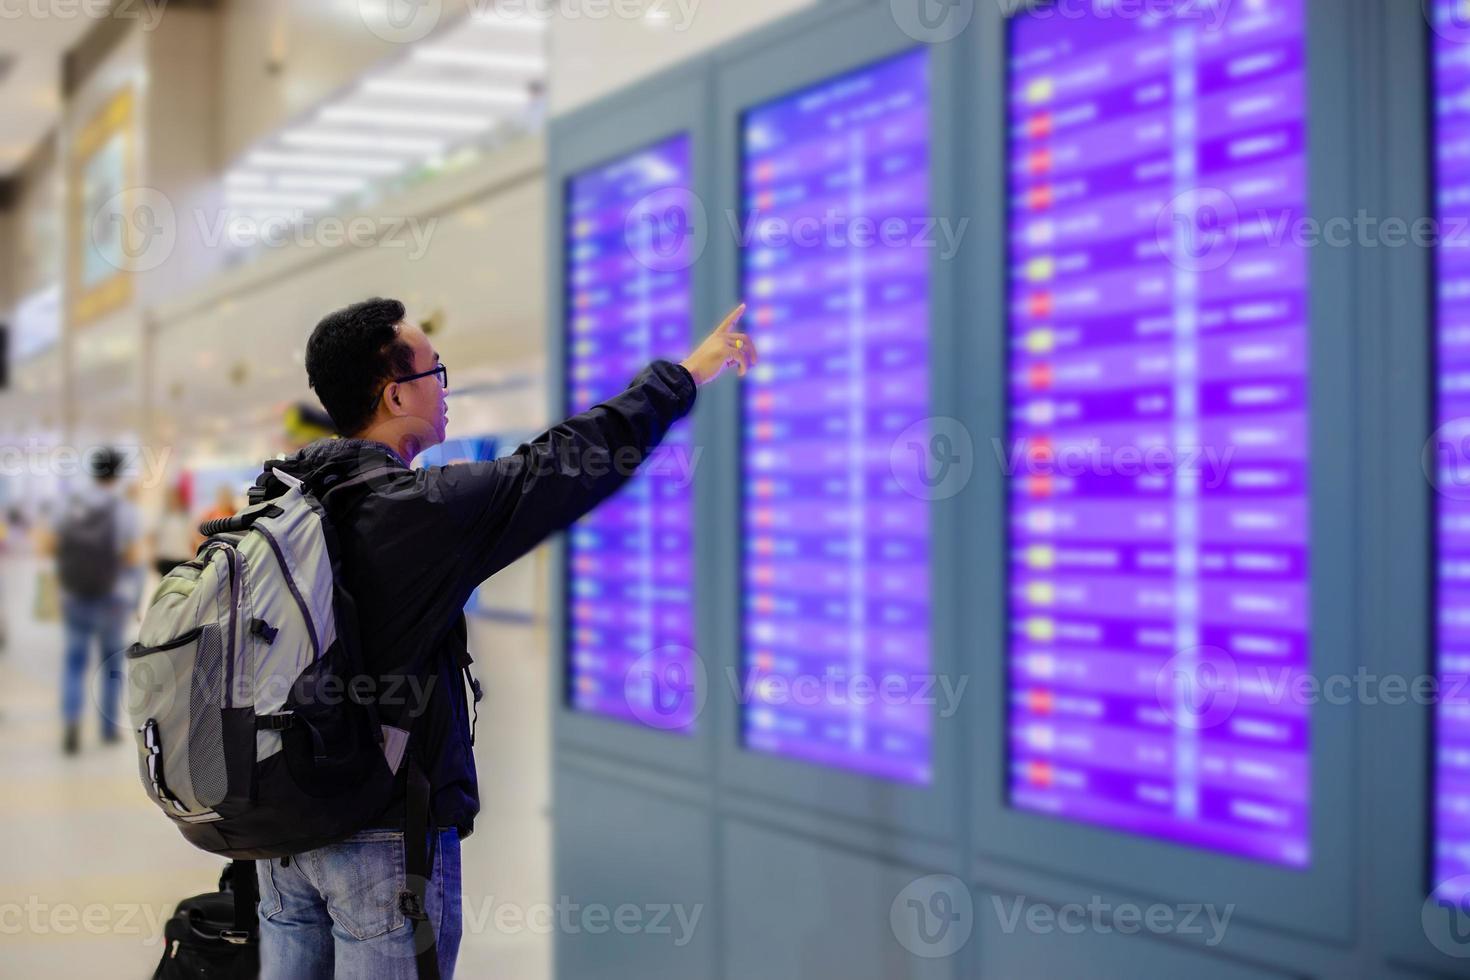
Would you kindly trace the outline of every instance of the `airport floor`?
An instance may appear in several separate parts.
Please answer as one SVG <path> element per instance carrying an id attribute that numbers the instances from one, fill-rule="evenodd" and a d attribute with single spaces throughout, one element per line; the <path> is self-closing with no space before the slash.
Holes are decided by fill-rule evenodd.
<path id="1" fill-rule="evenodd" d="M 190 848 L 146 798 L 137 781 L 132 742 L 103 746 L 97 736 L 95 709 L 85 718 L 82 753 L 70 759 L 62 755 L 59 692 L 62 657 L 60 625 L 36 622 L 32 615 L 38 565 L 27 558 L 0 557 L 0 597 L 7 609 L 11 641 L 0 659 L 0 771 L 5 774 L 0 810 L 0 978 L 147 978 L 162 953 L 162 925 L 179 898 L 213 889 L 223 861 Z M 465 933 L 458 975 L 540 980 L 551 975 L 551 936 L 497 929 L 497 910 L 508 904 L 524 909 L 550 900 L 549 754 L 544 632 L 536 628 L 471 620 L 471 644 L 486 697 L 480 706 L 477 746 L 482 806 L 475 833 L 463 843 Z M 500 922 L 525 921 L 504 915 Z"/>

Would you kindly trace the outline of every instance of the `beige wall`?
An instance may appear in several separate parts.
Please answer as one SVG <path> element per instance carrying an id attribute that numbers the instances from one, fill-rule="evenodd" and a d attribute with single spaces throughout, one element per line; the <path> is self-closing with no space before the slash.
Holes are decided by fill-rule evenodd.
<path id="1" fill-rule="evenodd" d="M 606 16 L 563 16 L 551 26 L 549 98 L 553 114 L 565 113 L 752 30 L 812 5 L 816 0 L 641 0 L 643 8 L 667 15 L 661 18 Z M 622 2 L 612 5 L 611 9 L 626 8 Z"/>
<path id="2" fill-rule="evenodd" d="M 55 138 L 43 142 L 19 175 L 21 185 L 18 199 L 12 211 L 12 242 L 10 254 L 14 263 L 10 284 L 15 300 L 60 281 L 62 253 L 59 201 L 60 190 Z"/>
<path id="3" fill-rule="evenodd" d="M 225 0 L 219 13 L 222 44 L 220 52 L 221 98 L 219 108 L 221 160 L 228 165 L 252 144 L 347 85 L 371 65 L 403 54 L 404 46 L 379 35 L 392 32 L 374 31 L 362 12 L 384 6 L 382 0 L 360 4 L 358 0 Z M 468 10 L 467 0 L 442 0 L 434 27 L 442 27 Z M 433 11 L 432 2 L 421 9 Z"/>

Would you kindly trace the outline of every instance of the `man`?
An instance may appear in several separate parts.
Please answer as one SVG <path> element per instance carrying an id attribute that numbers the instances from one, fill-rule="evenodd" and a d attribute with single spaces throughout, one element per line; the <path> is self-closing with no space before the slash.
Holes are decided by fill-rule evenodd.
<path id="1" fill-rule="evenodd" d="M 69 756 L 79 751 L 82 704 L 90 646 L 98 643 L 102 668 L 100 708 L 100 733 L 103 743 L 116 743 L 122 665 L 119 661 L 127 617 L 138 598 L 132 588 L 140 558 L 139 523 L 136 509 L 118 484 L 124 460 L 120 452 L 103 448 L 88 460 L 93 482 L 69 498 L 56 530 L 54 547 L 61 589 L 65 642 L 62 707 L 65 730 L 62 750 Z"/>
<path id="2" fill-rule="evenodd" d="M 441 976 L 451 977 L 461 934 L 459 841 L 471 831 L 479 803 L 462 671 L 469 664 L 463 608 L 475 586 L 593 508 L 625 483 L 638 462 L 694 404 L 697 389 L 734 365 L 742 376 L 757 357 L 748 337 L 733 330 L 745 307 L 738 307 L 681 365 L 659 360 L 643 371 L 621 395 L 557 426 L 494 464 L 409 469 L 414 457 L 445 440 L 447 371 L 423 330 L 404 319 L 405 307 L 395 300 L 372 299 L 330 314 L 317 326 L 306 347 L 307 376 L 343 439 L 322 439 L 275 467 L 320 487 L 371 474 L 366 493 L 333 518 L 343 584 L 357 606 L 364 661 L 386 690 L 405 688 L 391 679 L 422 676 L 423 704 L 378 704 L 384 724 L 401 726 L 411 717 L 410 753 L 428 779 L 437 834 L 425 908 L 435 931 Z M 416 977 L 413 928 L 396 901 L 402 890 L 405 804 L 402 785 L 385 813 L 365 816 L 366 830 L 341 843 L 279 860 L 259 862 L 262 980 L 349 976 L 386 980 Z M 257 484 L 270 488 L 269 470 Z"/>

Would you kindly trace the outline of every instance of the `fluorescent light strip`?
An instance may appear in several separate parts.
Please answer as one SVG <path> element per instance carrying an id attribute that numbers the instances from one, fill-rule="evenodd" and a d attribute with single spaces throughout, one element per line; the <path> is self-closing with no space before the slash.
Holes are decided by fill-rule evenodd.
<path id="1" fill-rule="evenodd" d="M 524 105 L 530 101 L 530 92 L 512 89 L 489 89 L 465 85 L 390 79 L 372 79 L 363 83 L 362 90 L 371 94 L 403 98 L 419 98 L 455 102 L 508 105 Z"/>
<path id="2" fill-rule="evenodd" d="M 494 117 L 485 116 L 436 113 L 424 113 L 372 107 L 334 106 L 323 109 L 317 118 L 323 122 L 338 123 L 353 123 L 458 132 L 478 132 L 491 128 L 496 121 Z"/>
<path id="3" fill-rule="evenodd" d="M 331 195 L 313 194 L 295 194 L 272 191 L 243 191 L 229 194 L 228 199 L 230 207 L 246 207 L 267 208 L 280 207 L 319 208 L 329 206 L 334 199 Z"/>
<path id="4" fill-rule="evenodd" d="M 281 170 L 323 170 L 374 175 L 388 175 L 399 172 L 405 165 L 404 161 L 394 160 L 368 159 L 353 157 L 259 151 L 251 154 L 246 161 L 249 166 L 260 169 Z"/>
<path id="5" fill-rule="evenodd" d="M 280 141 L 288 146 L 327 149 L 373 150 L 391 153 L 400 153 L 418 155 L 434 155 L 444 152 L 445 141 L 429 139 L 307 129 L 288 131 L 280 135 Z"/>
<path id="6" fill-rule="evenodd" d="M 266 175 L 246 172 L 233 172 L 226 175 L 225 180 L 226 187 L 252 187 L 256 188 L 268 186 L 269 179 Z"/>
<path id="7" fill-rule="evenodd" d="M 283 174 L 277 178 L 276 185 L 282 189 L 295 190 L 321 190 L 348 193 L 361 190 L 368 186 L 369 180 L 362 178 L 324 176 L 290 174 Z"/>
<path id="8" fill-rule="evenodd" d="M 416 48 L 413 53 L 414 60 L 428 64 L 444 65 L 529 72 L 539 74 L 544 73 L 547 67 L 544 59 L 537 56 L 506 55 L 461 48 Z"/>
<path id="9" fill-rule="evenodd" d="M 530 33 L 544 32 L 548 25 L 549 15 L 540 15 L 529 11 L 517 14 L 503 14 L 495 10 L 475 11 L 469 19 L 469 23 L 480 27 Z"/>

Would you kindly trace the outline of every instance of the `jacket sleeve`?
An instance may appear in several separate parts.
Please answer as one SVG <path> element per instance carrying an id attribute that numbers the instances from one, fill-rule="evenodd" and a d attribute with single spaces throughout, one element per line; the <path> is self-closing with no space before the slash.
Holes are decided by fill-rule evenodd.
<path id="1" fill-rule="evenodd" d="M 687 369 L 668 361 L 657 361 L 641 372 L 623 393 L 557 425 L 507 456 L 488 463 L 450 465 L 429 470 L 427 496 L 441 504 L 435 517 L 446 548 L 453 552 L 457 582 L 467 591 L 533 549 L 547 537 L 569 526 L 623 486 L 675 423 L 693 409 L 697 387 Z"/>

